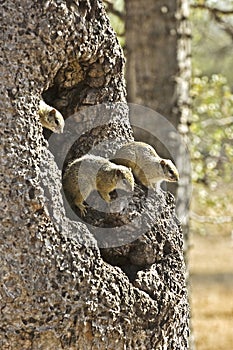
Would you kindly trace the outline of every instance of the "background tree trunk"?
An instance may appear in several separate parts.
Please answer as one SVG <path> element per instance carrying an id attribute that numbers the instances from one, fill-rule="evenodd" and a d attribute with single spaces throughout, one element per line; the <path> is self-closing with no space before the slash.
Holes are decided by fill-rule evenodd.
<path id="1" fill-rule="evenodd" d="M 184 142 L 187 142 L 188 124 L 190 111 L 189 84 L 191 75 L 190 42 L 191 34 L 188 20 L 189 10 L 188 0 L 167 1 L 161 0 L 156 1 L 150 0 L 143 2 L 139 0 L 126 0 L 126 45 L 127 67 L 126 71 L 127 81 L 128 101 L 148 107 L 159 113 L 173 125 L 181 136 Z M 144 117 L 143 121 L 144 129 L 134 129 L 135 138 L 151 143 L 162 157 L 169 158 L 173 157 L 180 173 L 180 180 L 178 186 L 169 186 L 170 190 L 177 195 L 177 202 L 176 209 L 178 216 L 182 221 L 185 239 L 188 240 L 188 210 L 191 190 L 190 175 L 190 167 L 187 150 L 180 145 L 180 137 L 169 131 L 167 124 L 163 122 L 162 117 L 154 120 L 155 125 L 151 125 L 152 119 L 148 120 Z M 161 142 L 145 130 L 153 130 L 154 127 L 161 136 L 166 135 L 166 145 Z M 135 116 L 131 115 L 132 124 L 136 124 Z M 172 156 L 168 149 L 173 150 Z"/>
<path id="2" fill-rule="evenodd" d="M 125 250 L 121 247 L 120 255 L 125 257 L 118 267 L 112 262 L 117 254 L 117 249 L 99 251 L 98 242 L 84 223 L 71 221 L 65 212 L 61 192 L 61 163 L 59 169 L 47 147 L 37 115 L 38 102 L 41 94 L 47 102 L 59 109 L 68 120 L 72 113 L 76 112 L 76 128 L 80 131 L 84 125 L 95 125 L 79 139 L 80 153 L 88 152 L 103 140 L 109 141 L 109 148 L 99 153 L 108 157 L 116 148 L 116 140 L 119 144 L 132 139 L 125 107 L 111 113 L 109 121 L 104 115 L 85 113 L 84 106 L 91 106 L 105 102 L 125 102 L 125 89 L 123 75 L 123 56 L 100 1 L 88 0 L 84 2 L 68 1 L 56 1 L 38 2 L 28 0 L 14 1 L 7 0 L 2 6 L 3 18 L 3 44 L 2 54 L 3 70 L 1 92 L 1 213 L 0 261 L 1 287 L 0 345 L 1 349 L 147 349 L 188 349 L 188 305 L 185 284 L 185 270 L 182 252 L 182 235 L 174 213 L 174 204 L 169 195 L 152 193 L 151 198 L 142 203 L 148 229 L 146 233 L 132 244 L 125 245 Z M 142 194 L 142 189 L 137 189 L 131 211 L 138 214 L 141 205 L 137 204 Z M 70 130 L 63 139 L 61 135 L 57 140 L 66 144 Z M 113 215 L 112 225 L 118 222 Z M 106 263 L 104 258 L 112 264 Z"/>

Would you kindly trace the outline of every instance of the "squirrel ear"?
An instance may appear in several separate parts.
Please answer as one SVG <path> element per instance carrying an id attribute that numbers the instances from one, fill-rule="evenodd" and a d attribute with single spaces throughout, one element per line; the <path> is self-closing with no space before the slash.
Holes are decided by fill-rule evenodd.
<path id="1" fill-rule="evenodd" d="M 120 169 L 116 169 L 116 170 L 115 174 L 117 178 L 120 177 L 121 177 L 122 173 Z"/>
<path id="2" fill-rule="evenodd" d="M 56 109 L 53 109 L 49 112 L 51 116 L 56 114 Z"/>
<path id="3" fill-rule="evenodd" d="M 161 165 L 164 166 L 166 162 L 165 161 L 163 158 L 160 162 Z"/>

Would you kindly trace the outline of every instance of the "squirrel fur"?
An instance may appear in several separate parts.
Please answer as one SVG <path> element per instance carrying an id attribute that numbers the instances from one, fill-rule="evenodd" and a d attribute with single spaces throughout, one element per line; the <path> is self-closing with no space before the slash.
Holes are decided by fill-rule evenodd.
<path id="1" fill-rule="evenodd" d="M 123 165 L 131 168 L 134 175 L 143 185 L 149 188 L 154 188 L 159 181 L 164 180 L 171 182 L 175 182 L 179 180 L 179 175 L 178 171 L 176 167 L 171 160 L 161 158 L 157 153 L 152 146 L 143 142 L 138 142 L 134 141 L 128 143 L 124 145 L 116 152 L 114 158 L 111 160 L 115 162 L 114 163 Z"/>
<path id="2" fill-rule="evenodd" d="M 68 165 L 64 172 L 63 179 L 63 188 L 68 201 L 79 208 L 82 216 L 86 215 L 86 208 L 83 203 L 93 190 L 97 190 L 102 198 L 102 199 L 109 203 L 111 200 L 109 193 L 116 189 L 122 189 L 126 191 L 133 191 L 134 187 L 134 178 L 130 169 L 122 165 L 117 165 L 104 158 L 93 155 L 84 155 L 84 156 L 75 160 Z"/>

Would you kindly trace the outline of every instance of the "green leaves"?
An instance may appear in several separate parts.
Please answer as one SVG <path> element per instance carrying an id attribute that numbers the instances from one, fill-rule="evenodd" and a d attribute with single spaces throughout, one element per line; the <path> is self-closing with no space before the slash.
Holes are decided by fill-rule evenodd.
<path id="1" fill-rule="evenodd" d="M 191 140 L 192 176 L 195 187 L 195 204 L 201 211 L 210 212 L 214 209 L 214 216 L 221 214 L 224 210 L 229 215 L 228 211 L 232 204 L 233 184 L 232 186 L 233 174 L 233 95 L 227 82 L 226 78 L 219 74 L 215 74 L 210 77 L 198 75 L 193 77 L 192 82 L 191 95 L 193 100 L 191 134 L 190 136 Z"/>
<path id="2" fill-rule="evenodd" d="M 191 138 L 192 142 L 191 149 L 193 164 L 193 177 L 194 181 L 203 182 L 208 185 L 213 181 L 231 181 L 233 166 L 233 96 L 228 85 L 225 76 L 215 74 L 209 78 L 205 76 L 199 76 L 193 77 L 192 84 L 191 95 L 193 99 L 193 113 L 191 129 Z"/>

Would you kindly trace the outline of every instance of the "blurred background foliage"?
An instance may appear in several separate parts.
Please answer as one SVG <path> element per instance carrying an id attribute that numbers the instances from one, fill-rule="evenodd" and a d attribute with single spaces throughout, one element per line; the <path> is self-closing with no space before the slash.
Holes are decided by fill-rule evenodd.
<path id="1" fill-rule="evenodd" d="M 194 70 L 191 89 L 190 93 L 193 99 L 192 110 L 192 122 L 190 128 L 190 150 L 192 165 L 193 192 L 191 210 L 192 208 L 191 218 L 201 222 L 191 222 L 191 229 L 197 233 L 206 234 L 223 234 L 226 236 L 231 236 L 232 224 L 233 202 L 233 187 L 232 183 L 233 173 L 233 95 L 226 77 L 219 73 L 208 76 Z M 216 224 L 211 229 L 210 224 Z"/>
<path id="2" fill-rule="evenodd" d="M 229 85 L 233 88 L 233 72 L 232 68 L 233 52 L 233 1 L 231 0 L 209 1 L 198 0 L 192 1 L 191 14 L 192 36 L 193 36 L 192 45 L 192 57 L 193 71 L 194 75 L 199 74 L 205 75 L 209 77 L 214 74 L 220 74 L 226 77 Z"/>
<path id="3" fill-rule="evenodd" d="M 192 206 L 193 211 L 200 215 L 206 214 L 206 220 L 201 220 L 201 225 L 194 224 L 190 227 L 203 234 L 211 232 L 222 233 L 229 236 L 233 226 L 228 224 L 223 228 L 222 224 L 232 222 L 233 204 L 233 187 L 232 183 L 233 175 L 233 53 L 233 0 L 207 1 L 193 1 L 191 13 L 192 35 L 192 58 L 193 74 L 190 94 L 192 98 L 192 117 L 190 129 L 190 150 L 192 162 L 192 176 L 194 189 L 193 193 Z M 204 222 L 208 223 L 221 224 L 211 229 L 208 224 L 203 226 Z"/>
<path id="4" fill-rule="evenodd" d="M 233 217 L 233 186 L 232 182 L 233 176 L 233 44 L 233 0 L 192 0 L 191 5 L 191 13 L 190 18 L 192 29 L 192 68 L 193 72 L 190 93 L 192 100 L 192 117 L 190 121 L 190 143 L 189 147 L 191 156 L 192 164 L 193 195 L 191 207 L 192 212 L 191 217 L 195 222 L 191 225 L 191 229 L 203 234 L 208 234 L 209 224 L 222 224 L 231 222 L 231 225 L 225 225 L 225 235 L 231 234 Z M 118 35 L 119 41 L 124 49 L 124 34 L 125 30 L 124 21 L 125 16 L 123 0 L 105 1 L 110 17 L 111 22 Z M 215 227 L 216 232 L 220 231 Z"/>

